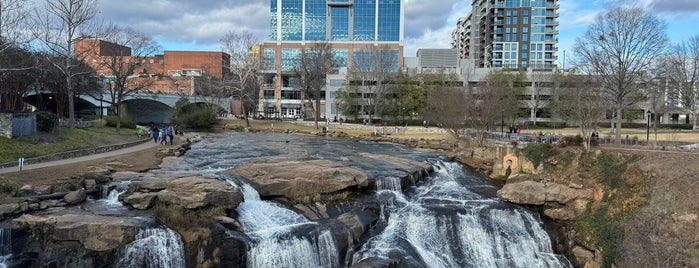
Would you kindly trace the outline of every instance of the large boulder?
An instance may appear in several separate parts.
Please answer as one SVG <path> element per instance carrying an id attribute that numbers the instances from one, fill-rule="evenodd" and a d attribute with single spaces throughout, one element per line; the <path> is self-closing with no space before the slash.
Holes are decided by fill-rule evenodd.
<path id="1" fill-rule="evenodd" d="M 160 192 L 158 196 L 159 200 L 170 204 L 176 204 L 188 209 L 197 209 L 209 206 L 230 209 L 236 208 L 243 200 L 242 192 L 236 187 L 227 182 L 212 178 L 197 176 L 188 176 L 174 179 L 169 181 L 165 190 Z"/>
<path id="2" fill-rule="evenodd" d="M 327 160 L 310 160 L 306 161 L 284 158 L 259 158 L 226 171 L 227 173 L 241 176 L 249 180 L 258 191 L 261 196 L 272 197 L 286 197 L 297 202 L 309 201 L 308 197 L 314 197 L 324 194 L 333 193 L 355 187 L 365 187 L 369 184 L 367 175 L 361 171 L 347 167 L 338 162 Z"/>
<path id="3" fill-rule="evenodd" d="M 522 182 L 511 183 L 507 183 L 502 189 L 498 191 L 498 196 L 502 199 L 513 203 L 535 205 L 542 205 L 546 202 L 556 202 L 561 204 L 565 204 L 573 200 L 582 199 L 593 199 L 593 189 L 580 189 L 572 188 L 568 186 L 554 183 L 546 183 L 531 181 L 520 181 Z"/>
<path id="4" fill-rule="evenodd" d="M 243 198 L 242 192 L 236 187 L 226 182 L 213 178 L 196 175 L 182 175 L 181 177 L 171 178 L 147 178 L 141 181 L 135 181 L 130 184 L 127 192 L 118 197 L 119 199 L 137 209 L 149 209 L 154 206 L 157 202 L 164 202 L 168 204 L 180 206 L 187 209 L 197 209 L 207 207 L 218 207 L 226 209 L 234 209 L 242 202 Z"/>
<path id="5" fill-rule="evenodd" d="M 55 243 L 77 241 L 86 249 L 99 252 L 117 249 L 120 246 L 124 245 L 133 241 L 137 227 L 147 226 L 145 220 L 134 217 L 125 218 L 108 216 L 86 215 L 69 214 L 63 215 L 35 216 L 26 214 L 14 220 L 16 224 L 28 229 L 39 238 L 45 242 L 51 242 Z"/>

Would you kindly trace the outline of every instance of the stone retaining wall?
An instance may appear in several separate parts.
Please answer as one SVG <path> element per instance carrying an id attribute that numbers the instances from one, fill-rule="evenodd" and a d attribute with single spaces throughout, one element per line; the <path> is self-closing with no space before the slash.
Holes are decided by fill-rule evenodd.
<path id="1" fill-rule="evenodd" d="M 149 137 L 148 139 L 141 140 L 127 143 L 112 145 L 86 149 L 76 150 L 64 152 L 31 158 L 25 159 L 24 164 L 26 165 L 59 160 L 70 158 L 80 157 L 88 155 L 102 153 L 112 151 L 129 147 L 137 145 L 145 142 L 152 141 Z M 16 166 L 18 166 L 18 161 L 0 164 L 0 168 L 6 168 Z"/>

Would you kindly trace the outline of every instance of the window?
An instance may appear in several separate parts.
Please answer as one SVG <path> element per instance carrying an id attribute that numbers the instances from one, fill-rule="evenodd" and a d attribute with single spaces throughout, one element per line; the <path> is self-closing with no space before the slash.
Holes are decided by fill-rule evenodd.
<path id="1" fill-rule="evenodd" d="M 509 44 L 505 44 L 505 50 L 510 50 L 510 44 L 508 43 Z"/>
<path id="2" fill-rule="evenodd" d="M 528 55 L 528 53 L 525 52 L 521 53 L 522 60 L 523 59 L 527 59 Z"/>
<path id="3" fill-rule="evenodd" d="M 526 41 L 524 42 L 528 41 L 529 37 L 528 39 L 528 34 L 523 34 L 522 37 L 522 41 Z"/>
<path id="4" fill-rule="evenodd" d="M 521 47 L 523 51 L 529 50 L 528 49 L 528 44 L 524 43 L 526 44 L 522 44 Z"/>

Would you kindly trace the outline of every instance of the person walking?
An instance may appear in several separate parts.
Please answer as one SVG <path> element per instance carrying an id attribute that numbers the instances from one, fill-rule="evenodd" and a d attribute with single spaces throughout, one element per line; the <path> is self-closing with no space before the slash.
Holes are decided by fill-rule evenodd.
<path id="1" fill-rule="evenodd" d="M 152 131 L 152 136 L 154 140 L 154 144 L 155 143 L 157 144 L 159 141 L 159 129 L 157 127 L 153 127 L 151 133 Z"/>
<path id="2" fill-rule="evenodd" d="M 167 128 L 165 127 L 164 126 L 161 130 L 161 138 L 160 142 L 162 145 L 166 145 L 167 143 L 167 137 L 168 139 L 167 132 Z"/>
<path id="3" fill-rule="evenodd" d="M 174 131 L 175 133 L 174 127 L 171 125 L 169 125 L 167 129 L 167 136 L 169 140 L 170 145 L 173 145 L 174 135 Z"/>

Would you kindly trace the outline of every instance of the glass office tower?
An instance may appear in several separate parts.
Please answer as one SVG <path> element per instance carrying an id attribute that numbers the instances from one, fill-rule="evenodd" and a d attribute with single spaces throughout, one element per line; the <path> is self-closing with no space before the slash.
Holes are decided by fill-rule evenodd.
<path id="1" fill-rule="evenodd" d="M 378 50 L 396 55 L 395 69 L 402 67 L 405 0 L 270 0 L 270 39 L 262 45 L 261 54 L 264 59 L 264 84 L 259 113 L 286 118 L 294 118 L 303 113 L 303 95 L 293 86 L 297 78 L 293 77 L 293 69 L 297 64 L 303 49 L 311 47 L 317 42 L 329 42 L 339 66 L 337 71 L 327 83 L 330 87 L 326 95 L 327 107 L 323 103 L 322 116 L 332 117 L 337 115 L 333 102 L 334 97 L 333 90 L 341 86 L 341 80 L 357 59 L 367 60 L 366 54 L 373 55 Z"/>

